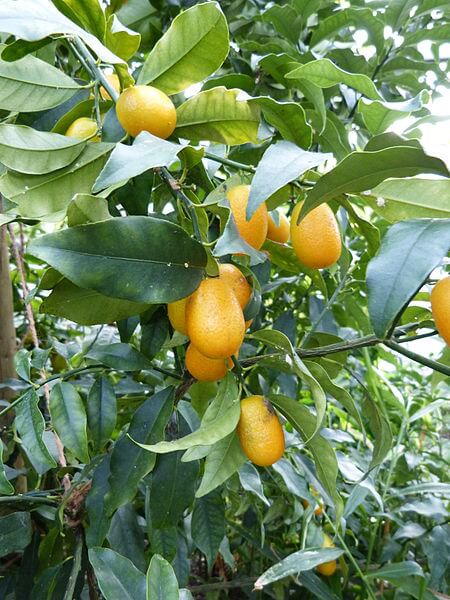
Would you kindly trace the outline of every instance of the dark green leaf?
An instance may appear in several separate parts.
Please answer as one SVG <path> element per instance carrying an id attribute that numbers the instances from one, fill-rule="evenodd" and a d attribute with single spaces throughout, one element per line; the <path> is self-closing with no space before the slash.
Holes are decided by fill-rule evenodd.
<path id="1" fill-rule="evenodd" d="M 225 506 L 220 493 L 216 490 L 205 496 L 196 499 L 192 516 L 191 528 L 192 538 L 194 543 L 205 555 L 209 568 L 211 569 L 218 552 L 220 544 L 225 534 Z"/>
<path id="2" fill-rule="evenodd" d="M 112 368 L 124 371 L 137 371 L 151 368 L 151 363 L 146 357 L 129 344 L 121 343 L 114 343 L 112 344 L 95 346 L 86 356 L 100 362 Z"/>
<path id="3" fill-rule="evenodd" d="M 110 526 L 111 517 L 107 514 L 105 502 L 105 498 L 110 488 L 108 480 L 110 472 L 110 462 L 111 454 L 107 454 L 96 468 L 93 474 L 91 487 L 88 493 L 85 501 L 89 523 L 86 529 L 86 543 L 88 548 L 102 545 L 107 534 Z"/>
<path id="4" fill-rule="evenodd" d="M 97 452 L 103 448 L 109 440 L 115 427 L 117 414 L 116 397 L 113 386 L 109 379 L 105 376 L 99 376 L 90 389 L 87 400 L 87 413 L 88 425 L 94 445 L 94 451 Z"/>
<path id="5" fill-rule="evenodd" d="M 146 560 L 144 556 L 144 532 L 138 523 L 137 516 L 132 504 L 127 504 L 118 508 L 112 518 L 110 528 L 107 537 L 111 549 L 116 551 L 131 561 L 140 571 L 145 571 L 146 567 Z"/>
<path id="6" fill-rule="evenodd" d="M 15 512 L 0 518 L 0 558 L 15 552 L 19 552 L 26 548 L 31 541 L 32 535 L 32 527 L 30 513 L 24 512 Z"/>

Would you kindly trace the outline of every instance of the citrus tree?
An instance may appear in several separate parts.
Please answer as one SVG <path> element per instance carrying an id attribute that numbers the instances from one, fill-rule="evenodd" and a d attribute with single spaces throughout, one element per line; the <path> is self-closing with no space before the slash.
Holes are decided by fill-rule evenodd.
<path id="1" fill-rule="evenodd" d="M 0 598 L 9 599 L 169 600 L 199 598 L 433 599 L 449 597 L 448 443 L 444 422 L 450 372 L 450 280 L 444 270 L 450 246 L 450 176 L 445 161 L 420 143 L 424 126 L 440 127 L 432 105 L 448 84 L 446 46 L 450 24 L 449 3 L 437 0 L 351 1 L 312 0 L 211 2 L 144 0 L 1 0 L 0 5 L 0 190 L 2 201 L 0 351 L 2 449 L 0 468 Z"/>

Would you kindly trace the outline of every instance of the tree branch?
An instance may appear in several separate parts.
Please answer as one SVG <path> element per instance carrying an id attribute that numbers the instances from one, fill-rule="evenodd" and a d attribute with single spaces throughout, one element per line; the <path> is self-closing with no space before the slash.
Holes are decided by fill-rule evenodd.
<path id="1" fill-rule="evenodd" d="M 450 377 L 450 368 L 443 364 L 433 360 L 429 359 L 407 349 L 403 346 L 391 340 L 386 340 L 382 343 L 388 347 L 396 352 L 397 352 L 414 361 L 432 369 L 445 375 Z"/>

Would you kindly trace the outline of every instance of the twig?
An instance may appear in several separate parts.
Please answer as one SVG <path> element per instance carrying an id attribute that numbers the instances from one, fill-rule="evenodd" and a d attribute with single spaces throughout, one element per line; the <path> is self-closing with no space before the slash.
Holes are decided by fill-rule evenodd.
<path id="1" fill-rule="evenodd" d="M 221 157 L 208 152 L 204 153 L 205 158 L 207 158 L 218 163 L 238 169 L 250 172 L 256 172 L 256 167 L 242 163 L 226 158 Z"/>
<path id="2" fill-rule="evenodd" d="M 387 340 L 382 343 L 388 347 L 393 350 L 418 363 L 430 368 L 443 374 L 450 377 L 450 368 L 443 364 L 433 360 L 429 359 L 407 349 L 403 346 L 391 340 Z"/>

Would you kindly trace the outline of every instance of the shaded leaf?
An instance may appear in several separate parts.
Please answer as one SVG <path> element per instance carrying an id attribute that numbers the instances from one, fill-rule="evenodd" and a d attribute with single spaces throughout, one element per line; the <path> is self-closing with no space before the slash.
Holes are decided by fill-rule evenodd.
<path id="1" fill-rule="evenodd" d="M 111 368 L 117 369 L 123 371 L 138 371 L 151 368 L 151 363 L 145 356 L 130 345 L 125 343 L 112 343 L 114 344 L 97 345 L 88 352 L 87 357 L 100 362 Z"/>
<path id="2" fill-rule="evenodd" d="M 94 383 L 89 391 L 87 402 L 87 419 L 90 432 L 94 445 L 94 450 L 96 452 L 104 447 L 109 440 L 115 427 L 117 414 L 117 408 L 116 397 L 113 386 L 109 379 L 105 376 L 99 376 Z"/>
<path id="3" fill-rule="evenodd" d="M 89 560 L 94 569 L 95 575 L 97 579 L 99 587 L 106 600 L 143 600 L 145 596 L 146 582 L 145 575 L 133 565 L 131 561 L 111 549 L 103 548 L 91 548 L 89 551 Z"/>
<path id="4" fill-rule="evenodd" d="M 196 499 L 192 516 L 191 527 L 192 538 L 195 545 L 205 554 L 209 569 L 211 569 L 218 552 L 222 540 L 225 534 L 225 506 L 220 493 L 216 490 L 203 497 Z"/>
<path id="5" fill-rule="evenodd" d="M 32 535 L 32 526 L 30 513 L 26 512 L 14 512 L 6 516 L 0 517 L 0 558 L 14 552 L 19 552 L 26 548 L 31 541 Z"/>

